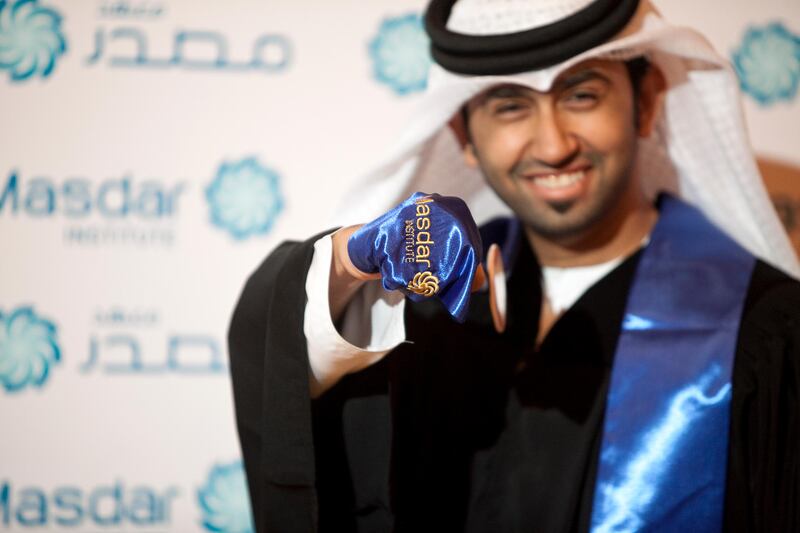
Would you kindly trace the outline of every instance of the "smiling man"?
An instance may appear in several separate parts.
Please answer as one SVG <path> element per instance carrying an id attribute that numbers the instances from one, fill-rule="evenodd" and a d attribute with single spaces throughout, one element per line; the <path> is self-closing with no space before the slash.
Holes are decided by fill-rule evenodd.
<path id="1" fill-rule="evenodd" d="M 800 531 L 800 285 L 793 277 L 799 268 L 765 193 L 749 150 L 730 69 L 696 32 L 669 26 L 645 0 L 433 0 L 425 18 L 435 60 L 429 92 L 394 156 L 359 183 L 342 216 L 343 228 L 300 243 L 283 243 L 250 277 L 233 315 L 229 337 L 237 420 L 258 531 Z M 483 288 L 483 263 L 490 267 L 500 249 L 507 279 L 489 268 L 491 292 Z"/>
<path id="2" fill-rule="evenodd" d="M 523 223 L 528 237 L 539 253 L 539 259 L 551 263 L 564 263 L 576 259 L 548 249 L 548 244 L 568 246 L 582 255 L 578 262 L 588 264 L 618 257 L 626 252 L 625 243 L 631 239 L 637 245 L 655 221 L 655 208 L 643 193 L 640 181 L 633 171 L 638 136 L 647 137 L 652 130 L 663 85 L 659 70 L 648 68 L 646 62 L 639 60 L 628 67 L 623 62 L 591 60 L 571 68 L 557 78 L 551 90 L 543 93 L 517 85 L 499 85 L 470 100 L 462 117 L 466 121 L 465 156 L 468 165 L 481 169 L 487 182 Z M 583 255 L 609 240 L 617 243 L 602 254 Z M 551 251 L 558 257 L 541 257 Z"/>

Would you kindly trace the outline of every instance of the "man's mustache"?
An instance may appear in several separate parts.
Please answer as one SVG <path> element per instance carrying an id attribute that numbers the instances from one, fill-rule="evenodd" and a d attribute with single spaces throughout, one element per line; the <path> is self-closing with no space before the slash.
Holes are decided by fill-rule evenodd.
<path id="1" fill-rule="evenodd" d="M 510 173 L 517 177 L 521 177 L 539 174 L 549 174 L 576 171 L 584 169 L 595 165 L 599 158 L 597 154 L 578 152 L 555 165 L 547 164 L 535 159 L 526 159 L 518 162 L 512 166 Z"/>

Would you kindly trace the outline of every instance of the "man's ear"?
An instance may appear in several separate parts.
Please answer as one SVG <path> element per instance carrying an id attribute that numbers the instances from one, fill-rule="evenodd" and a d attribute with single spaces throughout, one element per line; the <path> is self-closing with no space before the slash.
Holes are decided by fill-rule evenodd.
<path id="1" fill-rule="evenodd" d="M 449 122 L 448 125 L 456 138 L 461 148 L 465 163 L 472 168 L 477 168 L 478 164 L 478 160 L 467 129 L 467 125 L 465 122 L 465 113 L 462 111 L 458 111 Z"/>
<path id="2" fill-rule="evenodd" d="M 640 137 L 649 137 L 654 129 L 662 110 L 664 97 L 666 90 L 666 81 L 662 72 L 655 64 L 651 63 L 641 82 L 638 103 L 638 133 Z"/>

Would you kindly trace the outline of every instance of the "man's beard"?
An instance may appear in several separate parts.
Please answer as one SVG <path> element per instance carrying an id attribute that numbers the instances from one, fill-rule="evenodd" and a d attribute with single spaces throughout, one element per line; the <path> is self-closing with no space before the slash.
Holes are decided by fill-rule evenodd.
<path id="1" fill-rule="evenodd" d="M 549 201 L 548 203 L 553 210 L 561 214 L 565 213 L 571 209 L 574 204 L 574 200 L 566 200 L 564 201 Z"/>

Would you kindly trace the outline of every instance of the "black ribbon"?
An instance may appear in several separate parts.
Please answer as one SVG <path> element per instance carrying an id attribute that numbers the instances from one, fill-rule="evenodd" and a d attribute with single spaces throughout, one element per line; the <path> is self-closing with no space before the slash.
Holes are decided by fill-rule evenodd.
<path id="1" fill-rule="evenodd" d="M 431 40 L 431 51 L 433 59 L 446 70 L 457 73 L 471 75 L 507 75 L 545 68 L 559 63 L 605 42 L 622 29 L 632 18 L 639 4 L 639 0 L 597 0 L 568 17 L 543 26 L 519 32 L 496 35 L 470 35 L 452 32 L 445 27 L 455 0 L 432 0 L 425 15 L 425 28 Z"/>

